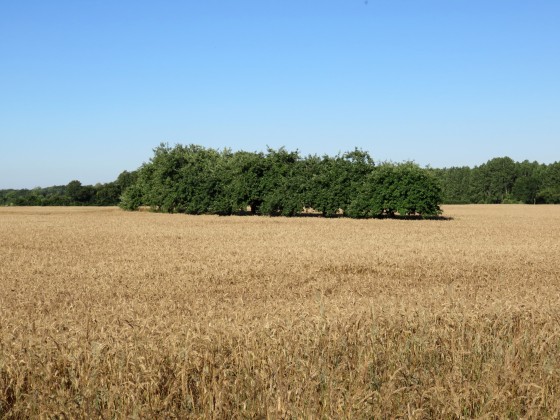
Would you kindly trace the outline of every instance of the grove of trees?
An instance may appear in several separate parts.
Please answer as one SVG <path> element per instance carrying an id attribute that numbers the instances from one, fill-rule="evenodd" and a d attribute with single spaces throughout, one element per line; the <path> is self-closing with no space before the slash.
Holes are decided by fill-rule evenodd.
<path id="1" fill-rule="evenodd" d="M 0 205 L 35 206 L 112 206 L 120 204 L 120 198 L 123 193 L 128 187 L 136 182 L 136 172 L 123 171 L 115 181 L 103 184 L 89 185 L 82 185 L 80 181 L 74 180 L 65 185 L 42 188 L 26 189 L 17 190 L 13 189 L 0 190 Z"/>
<path id="2" fill-rule="evenodd" d="M 547 165 L 529 161 L 517 162 L 508 157 L 493 158 L 482 165 L 473 168 L 465 167 L 455 167 L 440 169 L 431 169 L 431 171 L 438 179 L 442 188 L 444 203 L 454 204 L 485 203 L 489 204 L 498 203 L 554 204 L 560 203 L 560 161 Z"/>
<path id="3" fill-rule="evenodd" d="M 155 211 L 195 214 L 213 214 L 226 215 L 247 211 L 253 214 L 295 216 L 307 209 L 312 209 L 327 217 L 341 214 L 352 217 L 367 217 L 403 215 L 433 216 L 440 214 L 441 190 L 433 174 L 413 163 L 395 164 L 387 162 L 377 167 L 368 153 L 357 149 L 353 151 L 333 156 L 300 156 L 298 152 L 290 152 L 283 148 L 276 150 L 269 148 L 266 153 L 224 150 L 219 151 L 194 145 L 172 147 L 162 144 L 154 150 L 154 156 L 138 170 L 136 182 L 124 192 L 120 205 L 126 210 L 134 210 L 142 206 L 148 206 Z"/>
<path id="4" fill-rule="evenodd" d="M 130 211 L 146 205 L 155 211 L 195 214 L 213 214 L 226 215 L 246 211 L 253 214 L 295 216 L 305 209 L 312 209 L 326 217 L 342 214 L 353 218 L 404 215 L 434 216 L 441 213 L 440 204 L 501 203 L 560 204 L 560 161 L 547 165 L 529 161 L 517 162 L 508 157 L 495 158 L 477 167 L 421 168 L 412 162 L 376 164 L 368 153 L 358 149 L 333 156 L 300 156 L 299 152 L 269 149 L 265 152 L 218 150 L 195 145 L 174 145 L 160 144 L 154 151 L 152 158 L 135 171 L 121 173 L 115 181 L 103 184 L 83 185 L 77 179 L 65 185 L 21 190 L 0 190 L 0 205 L 68 206 L 73 205 L 119 206 Z"/>

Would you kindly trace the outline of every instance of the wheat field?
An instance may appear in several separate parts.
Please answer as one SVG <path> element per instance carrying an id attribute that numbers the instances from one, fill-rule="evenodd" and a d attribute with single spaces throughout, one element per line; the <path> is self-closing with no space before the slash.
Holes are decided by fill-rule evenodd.
<path id="1" fill-rule="evenodd" d="M 354 220 L 348 219 L 193 216 L 121 211 L 116 208 L 0 208 L 0 418 L 415 418 L 537 418 L 560 417 L 560 206 L 444 206 L 446 220 Z"/>

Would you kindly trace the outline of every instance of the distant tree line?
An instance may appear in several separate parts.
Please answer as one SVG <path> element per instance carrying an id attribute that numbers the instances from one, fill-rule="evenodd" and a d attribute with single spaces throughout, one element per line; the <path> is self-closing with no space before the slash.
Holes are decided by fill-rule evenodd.
<path id="1" fill-rule="evenodd" d="M 482 165 L 473 168 L 467 167 L 455 167 L 430 170 L 438 178 L 443 192 L 443 202 L 447 204 L 494 203 L 560 204 L 560 161 L 547 165 L 529 161 L 517 162 L 508 157 L 493 158 Z"/>
<path id="2" fill-rule="evenodd" d="M 441 190 L 433 174 L 413 163 L 396 164 L 386 163 L 376 166 L 368 153 L 358 149 L 334 156 L 311 156 L 303 157 L 297 152 L 288 151 L 283 148 L 276 150 L 269 148 L 266 153 L 225 150 L 221 151 L 194 145 L 172 147 L 162 144 L 154 150 L 154 156 L 138 170 L 136 182 L 124 192 L 120 205 L 124 209 L 133 210 L 146 205 L 156 211 L 178 213 L 227 215 L 245 211 L 255 214 L 292 216 L 300 214 L 306 209 L 312 209 L 327 217 L 343 214 L 352 217 L 392 216 L 396 214 L 431 216 L 440 214 Z"/>
<path id="3" fill-rule="evenodd" d="M 123 171 L 115 181 L 103 184 L 89 185 L 82 185 L 80 181 L 74 180 L 65 185 L 42 188 L 26 189 L 15 190 L 15 189 L 0 190 L 0 205 L 33 206 L 117 206 L 120 202 L 120 197 L 127 188 L 135 183 L 137 175 L 135 171 L 133 172 Z"/>
<path id="4" fill-rule="evenodd" d="M 129 211 L 146 205 L 155 211 L 197 214 L 216 214 L 225 215 L 246 211 L 255 214 L 294 216 L 306 209 L 312 209 L 327 217 L 342 214 L 352 217 L 373 217 L 383 215 L 436 215 L 441 213 L 440 204 L 501 203 L 560 204 L 560 161 L 547 165 L 529 161 L 517 162 L 508 157 L 495 158 L 477 167 L 423 168 L 409 162 L 400 164 L 386 163 L 375 165 L 369 154 L 358 149 L 334 156 L 302 156 L 297 152 L 269 149 L 265 152 L 221 151 L 194 145 L 172 147 L 162 144 L 154 149 L 154 156 L 136 171 L 121 173 L 115 181 L 103 184 L 83 185 L 75 179 L 67 185 L 17 190 L 0 190 L 0 205 L 39 206 L 57 205 L 61 206 L 80 205 L 110 206 L 119 205 Z"/>

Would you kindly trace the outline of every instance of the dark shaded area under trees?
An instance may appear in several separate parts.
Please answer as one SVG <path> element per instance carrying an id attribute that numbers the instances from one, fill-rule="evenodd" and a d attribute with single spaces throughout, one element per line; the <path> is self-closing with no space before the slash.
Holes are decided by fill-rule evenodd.
<path id="1" fill-rule="evenodd" d="M 75 179 L 67 185 L 17 190 L 0 190 L 0 205 L 37 206 L 120 206 L 131 211 L 141 206 L 148 206 L 154 211 L 196 214 L 214 214 L 225 215 L 243 212 L 254 214 L 295 216 L 305 209 L 313 209 L 321 215 L 328 217 L 342 214 L 352 217 L 368 217 L 402 215 L 434 216 L 441 213 L 439 204 L 503 203 L 560 204 L 560 161 L 548 165 L 530 161 L 516 162 L 508 157 L 495 158 L 477 167 L 423 168 L 411 162 L 399 164 L 383 163 L 376 166 L 368 153 L 358 149 L 334 156 L 300 156 L 298 152 L 268 149 L 266 153 L 224 150 L 220 151 L 195 145 L 177 145 L 173 147 L 161 143 L 154 151 L 153 157 L 136 171 L 123 171 L 114 182 L 92 185 L 83 185 Z"/>

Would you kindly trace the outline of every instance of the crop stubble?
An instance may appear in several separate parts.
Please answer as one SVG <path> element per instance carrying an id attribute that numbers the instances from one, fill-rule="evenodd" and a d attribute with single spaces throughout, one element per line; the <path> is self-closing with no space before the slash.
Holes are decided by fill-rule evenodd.
<path id="1" fill-rule="evenodd" d="M 560 416 L 560 206 L 445 206 L 445 215 L 452 220 L 372 220 L 164 215 L 145 212 L 127 213 L 114 208 L 0 208 L 0 417 L 56 416 L 121 417 L 408 417 L 412 418 L 508 416 L 556 417 Z"/>

